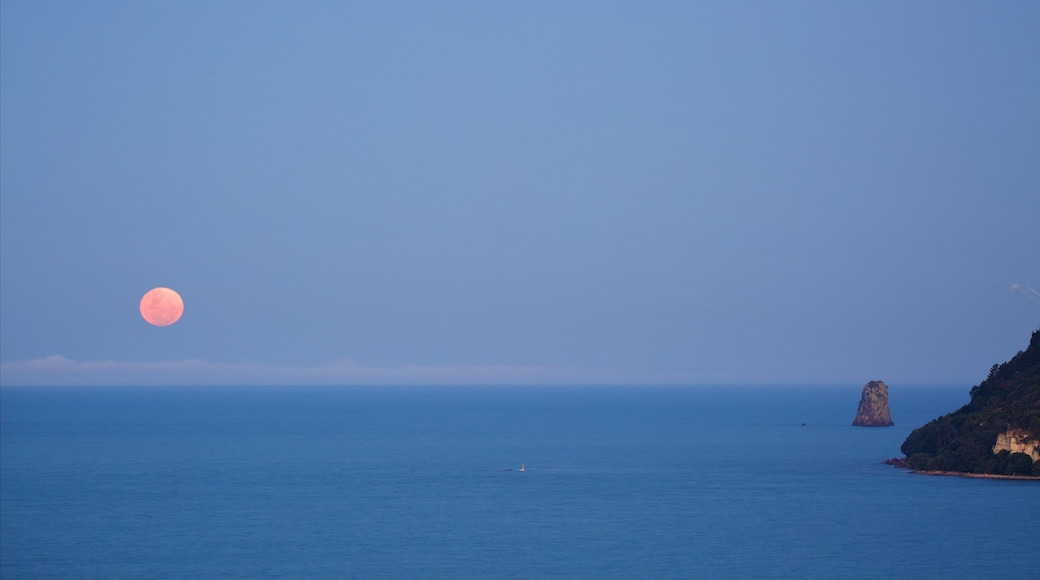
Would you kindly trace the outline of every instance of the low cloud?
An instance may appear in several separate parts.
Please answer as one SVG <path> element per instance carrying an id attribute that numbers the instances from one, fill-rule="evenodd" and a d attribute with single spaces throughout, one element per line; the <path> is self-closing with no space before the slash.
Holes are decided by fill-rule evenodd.
<path id="1" fill-rule="evenodd" d="M 96 361 L 76 361 L 56 354 L 45 358 L 0 364 L 0 384 L 7 386 L 114 386 L 137 385 L 143 386 L 190 385 L 528 385 L 551 384 L 621 384 L 633 382 L 636 377 L 603 372 L 595 372 L 557 367 L 525 366 L 475 366 L 455 365 L 433 366 L 374 367 L 357 365 L 349 361 L 338 361 L 316 366 L 285 366 L 243 363 L 218 363 L 200 360 L 154 362 Z M 655 383 L 681 382 L 681 378 L 661 376 Z"/>
<path id="2" fill-rule="evenodd" d="M 1012 293 L 1016 293 L 1021 295 L 1032 302 L 1040 305 L 1040 292 L 1030 287 L 1017 284 L 1012 284 L 1010 289 Z"/>

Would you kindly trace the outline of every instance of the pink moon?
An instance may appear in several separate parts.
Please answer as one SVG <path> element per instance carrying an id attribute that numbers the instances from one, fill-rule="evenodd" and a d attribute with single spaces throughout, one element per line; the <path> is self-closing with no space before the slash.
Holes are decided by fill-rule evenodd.
<path id="1" fill-rule="evenodd" d="M 169 326 L 178 321 L 183 313 L 183 301 L 179 294 L 170 288 L 158 287 L 147 292 L 142 298 L 140 304 L 140 313 L 147 322 L 155 326 Z"/>

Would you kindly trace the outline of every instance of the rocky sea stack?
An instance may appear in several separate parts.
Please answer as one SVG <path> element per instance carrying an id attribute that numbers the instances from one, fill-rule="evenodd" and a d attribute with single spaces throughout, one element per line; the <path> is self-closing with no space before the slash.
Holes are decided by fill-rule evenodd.
<path id="1" fill-rule="evenodd" d="M 863 388 L 857 414 L 852 424 L 854 426 L 870 426 L 874 427 L 893 426 L 888 401 L 888 390 L 886 384 L 881 381 L 870 381 Z"/>

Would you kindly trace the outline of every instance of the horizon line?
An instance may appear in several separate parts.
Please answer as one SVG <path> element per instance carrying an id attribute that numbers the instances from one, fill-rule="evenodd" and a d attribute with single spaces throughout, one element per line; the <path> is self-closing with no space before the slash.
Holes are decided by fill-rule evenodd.
<path id="1" fill-rule="evenodd" d="M 684 387 L 745 386 L 776 387 L 807 386 L 855 386 L 877 379 L 900 386 L 959 386 L 967 388 L 978 383 L 892 376 L 897 373 L 870 373 L 874 376 L 852 379 L 831 373 L 815 378 L 773 377 L 717 372 L 642 371 L 553 366 L 490 365 L 407 365 L 396 367 L 361 366 L 345 359 L 310 366 L 212 362 L 199 359 L 171 360 L 155 362 L 97 361 L 76 361 L 61 355 L 51 355 L 43 358 L 0 363 L 0 387 L 107 387 L 128 386 L 185 387 L 198 386 L 311 387 L 328 386 L 332 387 L 401 386 L 409 387 L 516 386 Z"/>

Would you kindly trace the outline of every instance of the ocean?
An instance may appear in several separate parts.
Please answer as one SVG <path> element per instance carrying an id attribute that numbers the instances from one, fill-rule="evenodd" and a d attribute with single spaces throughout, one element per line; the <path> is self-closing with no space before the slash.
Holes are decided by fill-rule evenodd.
<path id="1" fill-rule="evenodd" d="M 1040 578 L 1040 482 L 925 476 L 884 465 L 912 429 L 967 402 L 967 387 L 889 387 L 895 428 L 852 428 L 860 387 L 434 387 L 0 388 L 0 579 L 263 578 L 864 578 Z"/>

